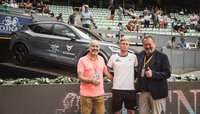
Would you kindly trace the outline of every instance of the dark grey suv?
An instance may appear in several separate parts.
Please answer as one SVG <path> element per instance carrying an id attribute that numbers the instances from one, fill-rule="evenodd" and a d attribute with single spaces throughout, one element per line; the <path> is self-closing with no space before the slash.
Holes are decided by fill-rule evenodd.
<path id="1" fill-rule="evenodd" d="M 12 33 L 10 44 L 10 48 L 13 52 L 13 59 L 15 64 L 20 65 L 25 65 L 27 64 L 29 60 L 37 58 L 46 60 L 52 62 L 54 62 L 62 64 L 76 66 L 79 59 L 81 57 L 87 54 L 88 50 L 88 47 L 91 40 L 99 40 L 101 48 L 99 53 L 104 59 L 107 62 L 111 55 L 116 53 L 119 52 L 119 47 L 116 45 L 111 43 L 105 42 L 99 37 L 87 29 L 81 28 L 76 27 L 65 23 L 59 22 L 45 21 L 47 22 L 34 22 L 27 25 L 24 25 L 21 29 L 17 31 Z M 130 50 L 129 49 L 130 53 L 134 53 L 134 52 Z"/>

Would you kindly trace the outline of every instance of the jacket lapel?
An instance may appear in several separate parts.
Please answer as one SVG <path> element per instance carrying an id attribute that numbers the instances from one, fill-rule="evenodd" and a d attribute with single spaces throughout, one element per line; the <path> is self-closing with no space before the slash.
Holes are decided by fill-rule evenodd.
<path id="1" fill-rule="evenodd" d="M 149 65 L 150 69 L 152 69 L 154 64 L 156 61 L 157 54 L 157 50 L 155 48 L 154 54 L 151 60 L 150 61 L 148 67 Z"/>
<path id="2" fill-rule="evenodd" d="M 143 67 L 143 61 L 145 53 L 144 51 L 140 53 L 142 54 L 139 55 L 139 62 L 138 60 L 139 65 L 139 69 L 140 71 Z"/>

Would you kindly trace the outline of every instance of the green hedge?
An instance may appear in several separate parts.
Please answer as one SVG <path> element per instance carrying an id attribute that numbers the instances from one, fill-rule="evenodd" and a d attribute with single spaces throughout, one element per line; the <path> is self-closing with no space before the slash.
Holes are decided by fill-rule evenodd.
<path id="1" fill-rule="evenodd" d="M 58 77 L 54 79 L 44 78 L 45 77 L 32 79 L 25 78 L 21 78 L 14 80 L 10 79 L 4 80 L 0 79 L 0 85 L 11 85 L 15 84 L 13 85 L 24 84 L 37 84 L 35 85 L 40 84 L 60 84 L 75 83 L 79 83 L 81 82 L 77 79 L 73 79 L 68 77 L 59 76 L 61 77 Z M 200 77 L 193 75 L 187 75 L 189 76 L 185 76 L 180 80 L 178 81 L 200 81 Z M 111 83 L 111 82 L 108 78 L 104 76 L 104 78 L 103 78 L 105 83 Z"/>
<path id="2" fill-rule="evenodd" d="M 73 79 L 68 77 L 59 76 L 61 77 L 58 77 L 54 79 L 44 78 L 45 77 L 32 79 L 24 78 L 20 78 L 15 80 L 9 79 L 4 80 L 0 79 L 0 85 L 11 85 L 15 84 L 13 85 L 24 84 L 37 84 L 35 85 L 40 84 L 60 84 L 75 83 L 79 83 L 81 82 L 77 79 Z M 106 77 L 103 78 L 105 83 L 110 83 L 111 81 Z"/>

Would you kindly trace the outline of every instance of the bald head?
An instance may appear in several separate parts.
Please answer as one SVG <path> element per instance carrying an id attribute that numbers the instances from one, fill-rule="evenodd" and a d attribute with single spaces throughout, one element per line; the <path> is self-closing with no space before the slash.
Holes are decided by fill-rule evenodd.
<path id="1" fill-rule="evenodd" d="M 92 40 L 89 45 L 90 46 L 94 44 L 100 45 L 98 44 L 100 43 L 96 40 Z"/>

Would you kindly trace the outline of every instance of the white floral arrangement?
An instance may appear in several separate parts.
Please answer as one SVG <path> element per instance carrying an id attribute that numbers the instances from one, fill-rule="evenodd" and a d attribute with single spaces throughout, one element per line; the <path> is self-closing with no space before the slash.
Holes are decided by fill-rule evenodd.
<path id="1" fill-rule="evenodd" d="M 182 80 L 183 81 L 200 81 L 200 77 L 198 76 L 196 76 L 192 74 L 193 75 L 188 75 L 183 77 Z"/>

